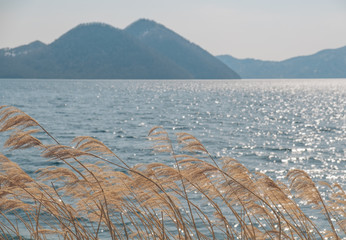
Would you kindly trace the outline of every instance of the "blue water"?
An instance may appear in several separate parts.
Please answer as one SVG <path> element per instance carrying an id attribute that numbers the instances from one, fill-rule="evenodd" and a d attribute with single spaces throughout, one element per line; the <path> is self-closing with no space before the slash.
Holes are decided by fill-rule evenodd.
<path id="1" fill-rule="evenodd" d="M 10 105 L 18 107 L 36 119 L 54 136 L 64 144 L 68 144 L 76 136 L 89 135 L 101 140 L 130 165 L 155 161 L 163 161 L 170 165 L 170 159 L 155 158 L 151 153 L 150 144 L 146 139 L 149 129 L 160 124 L 170 133 L 173 140 L 175 133 L 183 131 L 192 134 L 200 140 L 215 157 L 228 156 L 235 158 L 252 170 L 262 171 L 278 179 L 283 178 L 290 168 L 299 168 L 308 171 L 314 179 L 346 184 L 346 113 L 346 79 L 294 80 L 168 80 L 23 80 L 0 79 L 0 105 Z M 28 156 L 24 159 L 3 149 L 2 152 L 9 154 L 11 160 L 17 161 L 29 173 L 48 163 L 43 159 L 38 160 L 36 155 Z M 0 144 L 4 141 L 6 134 L 1 133 Z"/>
<path id="2" fill-rule="evenodd" d="M 54 136 L 63 144 L 69 144 L 74 137 L 89 135 L 101 140 L 119 156 L 130 165 L 159 161 L 173 166 L 173 161 L 167 157 L 162 157 L 152 154 L 151 143 L 145 138 L 152 127 L 159 125 L 164 127 L 173 139 L 177 132 L 188 132 L 198 138 L 214 157 L 230 156 L 238 160 L 251 170 L 264 172 L 273 178 L 285 181 L 286 172 L 292 168 L 304 169 L 310 174 L 314 181 L 325 180 L 332 183 L 337 182 L 346 188 L 346 79 L 292 80 L 133 80 L 22 80 L 0 79 L 0 105 L 10 105 L 18 107 L 36 119 Z M 13 152 L 0 148 L 1 152 L 17 163 L 30 174 L 40 168 L 53 163 L 39 157 L 39 153 L 29 150 Z M 0 133 L 1 147 L 6 138 L 6 134 Z"/>

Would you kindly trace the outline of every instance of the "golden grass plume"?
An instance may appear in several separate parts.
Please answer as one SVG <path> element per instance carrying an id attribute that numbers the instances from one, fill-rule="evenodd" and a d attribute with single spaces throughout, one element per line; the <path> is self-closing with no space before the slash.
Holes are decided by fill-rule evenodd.
<path id="1" fill-rule="evenodd" d="M 4 155 L 0 153 L 0 239 L 49 239 L 53 237 L 60 239 L 298 239 L 344 239 L 346 234 L 345 191 L 336 183 L 332 185 L 326 182 L 314 183 L 306 172 L 294 169 L 288 172 L 288 184 L 274 180 L 262 173 L 253 173 L 235 159 L 228 157 L 215 159 L 198 139 L 188 133 L 177 133 L 178 147 L 174 147 L 168 133 L 161 127 L 154 127 L 149 132 L 148 137 L 153 143 L 153 150 L 161 154 L 169 154 L 174 161 L 173 167 L 157 162 L 131 166 L 119 157 L 99 140 L 86 136 L 76 137 L 69 146 L 63 145 L 34 119 L 17 108 L 6 106 L 0 106 L 0 132 L 11 132 L 4 146 L 13 151 L 25 148 L 32 148 L 45 158 L 60 161 L 63 165 L 45 167 L 30 175 Z M 297 203 L 302 200 L 316 208 L 316 214 L 322 213 L 324 217 L 316 221 L 307 216 L 303 208 Z M 319 192 L 317 184 L 327 187 L 329 194 L 325 197 Z M 45 144 L 39 137 L 46 133 L 52 141 Z"/>

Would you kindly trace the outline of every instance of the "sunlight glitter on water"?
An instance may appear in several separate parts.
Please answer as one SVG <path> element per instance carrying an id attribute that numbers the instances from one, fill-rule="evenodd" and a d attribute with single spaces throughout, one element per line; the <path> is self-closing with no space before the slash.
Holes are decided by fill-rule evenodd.
<path id="1" fill-rule="evenodd" d="M 147 80 L 124 81 L 120 80 L 1 80 L 0 99 L 2 104 L 18 106 L 41 122 L 59 139 L 68 142 L 76 135 L 91 135 L 103 141 L 120 156 L 134 165 L 139 160 L 144 162 L 151 161 L 150 152 L 150 144 L 146 142 L 145 138 L 150 128 L 156 125 L 163 125 L 173 138 L 176 132 L 184 131 L 195 135 L 216 157 L 229 156 L 237 159 L 251 169 L 270 170 L 272 177 L 281 179 L 290 168 L 299 168 L 309 171 L 318 180 L 332 179 L 345 186 L 346 136 L 345 132 L 346 81 L 342 79 L 321 79 L 319 80 L 242 80 L 238 81 L 216 80 L 169 80 L 165 81 Z M 29 163 L 27 167 L 29 171 L 34 171 L 33 166 Z M 41 162 L 35 160 L 35 166 Z"/>

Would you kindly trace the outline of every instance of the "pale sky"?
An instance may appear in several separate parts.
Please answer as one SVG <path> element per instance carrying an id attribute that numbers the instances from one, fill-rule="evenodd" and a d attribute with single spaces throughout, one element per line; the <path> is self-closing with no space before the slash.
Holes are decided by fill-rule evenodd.
<path id="1" fill-rule="evenodd" d="M 45 43 L 50 43 L 72 28 L 81 23 L 92 22 L 103 22 L 121 29 L 140 18 L 145 18 L 153 20 L 162 24 L 205 49 L 214 55 L 229 54 L 238 58 L 253 58 L 267 60 L 281 60 L 300 55 L 309 55 L 323 49 L 328 49 L 346 46 L 346 0 L 0 0 L 0 48 L 14 47 L 39 40 Z"/>

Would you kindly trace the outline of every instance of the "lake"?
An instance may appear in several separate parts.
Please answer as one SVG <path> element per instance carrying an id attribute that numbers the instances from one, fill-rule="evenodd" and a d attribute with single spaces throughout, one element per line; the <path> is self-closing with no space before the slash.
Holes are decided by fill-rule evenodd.
<path id="1" fill-rule="evenodd" d="M 131 165 L 141 162 L 152 162 L 150 145 L 146 139 L 149 130 L 156 125 L 163 126 L 170 134 L 173 139 L 176 132 L 187 132 L 198 138 L 214 156 L 232 156 L 252 170 L 262 170 L 281 179 L 290 168 L 298 168 L 306 170 L 317 180 L 321 179 L 338 182 L 345 186 L 346 180 L 346 131 L 345 115 L 346 101 L 346 79 L 294 80 L 139 80 L 23 80 L 1 79 L 0 84 L 0 104 L 16 106 L 36 119 L 50 132 L 64 144 L 68 144 L 75 136 L 88 135 L 95 137 L 103 142 Z M 26 159 L 22 166 L 29 171 L 34 170 L 30 159 Z M 40 164 L 35 161 L 34 166 Z"/>
<path id="2" fill-rule="evenodd" d="M 0 79 L 0 105 L 10 105 L 20 108 L 38 121 L 55 137 L 62 143 L 68 145 L 74 137 L 89 135 L 102 141 L 128 164 L 132 166 L 138 163 L 147 163 L 155 161 L 162 161 L 170 166 L 174 164 L 173 159 L 159 157 L 152 153 L 150 142 L 146 138 L 150 129 L 157 125 L 165 127 L 174 142 L 175 133 L 182 132 L 190 133 L 199 139 L 216 159 L 227 156 L 237 159 L 252 171 L 261 171 L 275 179 L 284 181 L 288 170 L 292 168 L 305 169 L 315 181 L 324 180 L 331 182 L 337 182 L 345 188 L 346 180 L 346 113 L 346 79 L 238 80 L 90 80 Z M 39 153 L 28 151 L 23 160 L 23 152 L 15 153 L 2 148 L 1 152 L 17 163 L 30 174 L 40 168 L 53 163 L 39 157 Z M 7 134 L 1 133 L 0 141 L 2 145 Z"/>

